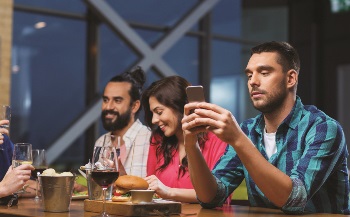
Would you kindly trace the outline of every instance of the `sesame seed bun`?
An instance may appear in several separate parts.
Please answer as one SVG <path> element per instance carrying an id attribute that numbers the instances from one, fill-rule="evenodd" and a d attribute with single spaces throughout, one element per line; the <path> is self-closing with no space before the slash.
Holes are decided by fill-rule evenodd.
<path id="1" fill-rule="evenodd" d="M 118 188 L 126 190 L 144 190 L 148 189 L 149 185 L 143 178 L 137 176 L 127 175 L 122 175 L 124 176 L 120 176 L 115 182 L 115 186 Z"/>

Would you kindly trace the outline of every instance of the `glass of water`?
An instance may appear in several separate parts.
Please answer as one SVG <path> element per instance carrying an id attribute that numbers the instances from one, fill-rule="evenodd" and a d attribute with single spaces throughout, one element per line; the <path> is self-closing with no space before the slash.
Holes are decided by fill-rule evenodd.
<path id="1" fill-rule="evenodd" d="M 8 120 L 10 123 L 11 117 L 11 107 L 8 105 L 0 105 L 0 120 Z M 10 124 L 3 124 L 5 125 L 1 125 L 0 127 L 6 128 L 10 128 L 9 127 Z"/>
<path id="2" fill-rule="evenodd" d="M 29 143 L 17 143 L 13 145 L 15 146 L 14 147 L 12 161 L 12 167 L 15 168 L 23 164 L 31 164 L 33 163 L 32 152 L 32 145 Z M 23 186 L 23 189 L 16 192 L 17 194 L 24 193 L 29 193 L 25 190 L 28 185 L 24 185 L 26 186 Z"/>

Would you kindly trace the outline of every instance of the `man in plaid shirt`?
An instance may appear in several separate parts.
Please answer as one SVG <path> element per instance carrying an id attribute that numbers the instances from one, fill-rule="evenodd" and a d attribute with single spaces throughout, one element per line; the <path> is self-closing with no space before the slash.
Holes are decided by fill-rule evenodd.
<path id="1" fill-rule="evenodd" d="M 348 153 L 344 133 L 339 123 L 314 106 L 305 106 L 296 94 L 300 64 L 299 56 L 294 48 L 285 42 L 267 42 L 253 48 L 251 57 L 245 70 L 248 88 L 253 105 L 261 114 L 244 122 L 240 126 L 230 112 L 216 105 L 208 103 L 193 103 L 185 105 L 185 116 L 182 121 L 185 135 L 185 143 L 191 177 L 198 199 L 203 207 L 210 208 L 222 205 L 226 197 L 231 194 L 244 179 L 246 180 L 249 200 L 251 206 L 277 208 L 288 214 L 321 213 L 329 213 L 350 214 L 349 207 L 349 186 L 347 162 Z M 225 153 L 211 172 L 207 167 L 199 150 L 195 143 L 196 133 L 210 130 L 229 145 Z M 191 109 L 196 112 L 190 114 Z"/>

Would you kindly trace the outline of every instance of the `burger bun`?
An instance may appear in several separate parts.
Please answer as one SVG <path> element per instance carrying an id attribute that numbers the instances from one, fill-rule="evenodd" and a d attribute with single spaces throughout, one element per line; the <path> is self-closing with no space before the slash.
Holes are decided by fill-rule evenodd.
<path id="1" fill-rule="evenodd" d="M 137 176 L 129 175 L 122 175 L 124 176 L 120 176 L 114 183 L 116 187 L 117 188 L 125 190 L 144 190 L 148 189 L 149 185 L 143 178 Z"/>
<path id="2" fill-rule="evenodd" d="M 113 196 L 112 199 L 113 202 L 128 202 L 130 199 L 130 197 L 117 196 Z"/>

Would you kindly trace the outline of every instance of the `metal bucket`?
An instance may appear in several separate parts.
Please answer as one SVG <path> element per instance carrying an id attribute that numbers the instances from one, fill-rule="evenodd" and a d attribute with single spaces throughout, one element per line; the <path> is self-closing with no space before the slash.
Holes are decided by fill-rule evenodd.
<path id="1" fill-rule="evenodd" d="M 51 212 L 69 212 L 70 206 L 72 195 L 74 183 L 76 176 L 39 176 L 40 186 L 41 191 L 42 195 L 44 211 Z"/>
<path id="2" fill-rule="evenodd" d="M 103 197 L 102 188 L 92 179 L 91 174 L 91 170 L 87 169 L 86 172 L 87 179 L 88 191 L 89 200 L 103 200 Z M 111 200 L 112 196 L 112 192 L 113 186 L 111 186 L 107 188 L 106 193 L 106 200 Z"/>

